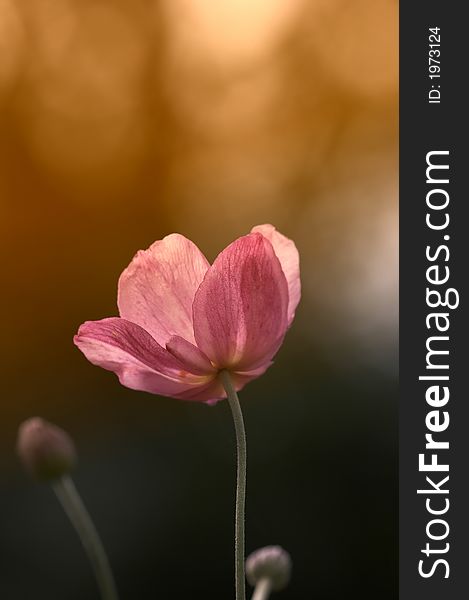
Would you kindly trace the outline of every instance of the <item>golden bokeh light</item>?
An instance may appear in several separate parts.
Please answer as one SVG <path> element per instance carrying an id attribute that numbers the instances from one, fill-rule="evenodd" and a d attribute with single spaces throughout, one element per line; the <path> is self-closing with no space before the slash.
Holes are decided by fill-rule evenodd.
<path id="1" fill-rule="evenodd" d="M 298 319 L 298 333 L 340 360 L 337 350 L 351 344 L 363 349 L 364 360 L 373 362 L 393 347 L 396 311 L 392 308 L 397 288 L 396 241 L 397 191 L 397 4 L 392 0 L 343 0 L 222 2 L 180 0 L 142 3 L 125 0 L 40 0 L 0 0 L 0 209 L 3 253 L 6 257 L 15 246 L 15 261 L 4 268 L 4 304 L 17 312 L 5 328 L 14 352 L 3 351 L 2 358 L 14 381 L 20 377 L 22 361 L 34 363 L 37 347 L 43 339 L 55 340 L 34 367 L 42 374 L 50 361 L 63 360 L 57 348 L 65 349 L 62 367 L 65 373 L 72 363 L 71 336 L 86 306 L 92 318 L 115 309 L 110 290 L 132 253 L 174 230 L 194 240 L 211 258 L 231 240 L 263 222 L 271 222 L 297 242 L 302 256 L 304 293 Z"/>
<path id="2" fill-rule="evenodd" d="M 21 132 L 35 157 L 52 175 L 72 177 L 75 181 L 88 175 L 94 178 L 111 167 L 114 171 L 115 184 L 121 183 L 121 178 L 135 169 L 135 163 L 142 157 L 144 140 L 144 126 L 141 113 L 143 104 L 143 75 L 147 49 L 136 22 L 117 5 L 47 1 L 32 5 L 29 16 L 32 56 L 18 99 L 18 116 Z"/>
<path id="3" fill-rule="evenodd" d="M 214 68 L 229 69 L 249 68 L 253 64 L 268 57 L 287 31 L 293 27 L 300 8 L 304 0 L 226 0 L 222 2 L 214 2 L 210 0 L 164 0 L 164 7 L 171 32 L 170 44 L 175 52 L 194 62 L 209 62 Z"/>
<path id="4" fill-rule="evenodd" d="M 324 70 L 336 78 L 341 86 L 362 95 L 375 96 L 395 93 L 398 83 L 398 4 L 396 0 L 377 0 L 373 2 L 366 0 L 356 0 L 352 2 L 345 0 L 336 0 L 323 7 L 323 11 L 312 10 L 315 16 L 315 25 L 311 30 L 306 42 L 313 48 Z"/>
<path id="5" fill-rule="evenodd" d="M 18 77 L 23 55 L 25 36 L 22 22 L 14 0 L 0 0 L 0 107 L 3 94 L 14 84 L 16 77 Z"/>

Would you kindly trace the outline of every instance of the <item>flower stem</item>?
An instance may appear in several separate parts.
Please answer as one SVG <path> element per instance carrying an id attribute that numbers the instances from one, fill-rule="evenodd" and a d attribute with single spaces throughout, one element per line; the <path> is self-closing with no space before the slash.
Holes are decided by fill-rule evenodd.
<path id="1" fill-rule="evenodd" d="M 91 518 L 79 495 L 71 478 L 67 476 L 64 476 L 53 483 L 53 489 L 66 513 L 75 529 L 80 539 L 94 571 L 101 594 L 102 600 L 118 600 L 118 596 L 116 587 L 108 559 L 101 541 Z"/>
<path id="2" fill-rule="evenodd" d="M 238 396 L 234 387 L 230 376 L 228 372 L 224 370 L 220 372 L 220 378 L 227 394 L 228 400 L 231 410 L 235 426 L 237 446 L 237 475 L 236 498 L 235 527 L 235 578 L 236 600 L 245 600 L 245 508 L 247 456 L 245 428 L 241 409 Z"/>
<path id="3" fill-rule="evenodd" d="M 261 578 L 257 583 L 251 600 L 267 600 L 270 594 L 271 590 L 271 583 L 270 579 L 266 578 Z"/>

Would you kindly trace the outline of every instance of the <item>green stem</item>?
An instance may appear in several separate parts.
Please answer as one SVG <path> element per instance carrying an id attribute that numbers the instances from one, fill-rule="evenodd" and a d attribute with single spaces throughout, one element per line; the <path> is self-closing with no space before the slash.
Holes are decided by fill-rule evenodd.
<path id="1" fill-rule="evenodd" d="M 227 394 L 228 400 L 231 410 L 235 426 L 237 446 L 237 474 L 236 497 L 235 528 L 235 578 L 236 600 L 245 600 L 245 508 L 247 456 L 245 428 L 241 409 L 238 396 L 234 387 L 230 376 L 228 372 L 224 370 L 220 372 L 220 378 Z"/>
<path id="2" fill-rule="evenodd" d="M 272 588 L 271 586 L 271 582 L 269 578 L 261 578 L 257 583 L 251 600 L 267 600 L 270 594 Z"/>
<path id="3" fill-rule="evenodd" d="M 93 522 L 82 501 L 71 478 L 66 475 L 53 483 L 53 488 L 64 510 L 69 518 L 77 533 L 87 554 L 94 571 L 101 594 L 102 600 L 118 600 L 118 596 L 116 587 L 108 559 L 103 546 Z"/>

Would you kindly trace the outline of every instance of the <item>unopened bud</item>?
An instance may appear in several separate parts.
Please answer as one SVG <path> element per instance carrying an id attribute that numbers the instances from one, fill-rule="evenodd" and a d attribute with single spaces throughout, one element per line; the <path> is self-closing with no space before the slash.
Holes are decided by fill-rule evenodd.
<path id="1" fill-rule="evenodd" d="M 24 466 L 36 480 L 47 481 L 58 479 L 71 471 L 76 461 L 76 450 L 72 439 L 64 430 L 38 417 L 34 417 L 23 422 L 18 429 L 17 450 L 20 459 Z"/>
<path id="2" fill-rule="evenodd" d="M 249 582 L 253 587 L 262 579 L 267 579 L 270 581 L 272 590 L 277 591 L 282 589 L 287 586 L 290 578 L 292 563 L 290 556 L 281 546 L 266 546 L 255 551 L 249 555 L 246 561 L 246 574 Z"/>

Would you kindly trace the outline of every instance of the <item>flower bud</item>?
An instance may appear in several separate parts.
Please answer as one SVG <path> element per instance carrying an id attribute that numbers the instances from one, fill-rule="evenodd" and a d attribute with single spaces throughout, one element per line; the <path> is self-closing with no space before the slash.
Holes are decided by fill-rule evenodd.
<path id="1" fill-rule="evenodd" d="M 28 472 L 37 480 L 46 481 L 57 479 L 70 472 L 76 461 L 76 450 L 72 439 L 64 430 L 38 417 L 34 417 L 23 422 L 18 429 L 17 452 L 21 461 Z"/>
<path id="2" fill-rule="evenodd" d="M 266 546 L 255 551 L 249 555 L 246 561 L 246 574 L 249 582 L 253 587 L 262 579 L 269 579 L 273 591 L 277 591 L 283 589 L 288 583 L 290 578 L 292 563 L 290 556 L 281 546 Z"/>

